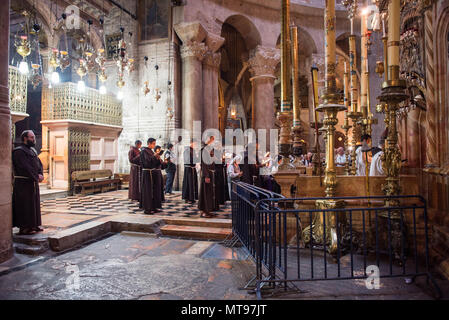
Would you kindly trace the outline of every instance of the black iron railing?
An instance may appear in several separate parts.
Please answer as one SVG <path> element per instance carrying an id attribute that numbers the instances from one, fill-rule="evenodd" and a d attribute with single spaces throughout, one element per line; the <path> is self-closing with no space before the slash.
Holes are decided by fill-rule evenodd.
<path id="1" fill-rule="evenodd" d="M 426 276 L 433 286 L 436 298 L 442 295 L 430 272 L 429 257 L 429 242 L 426 200 L 420 196 L 375 197 L 303 198 L 288 199 L 274 193 L 240 182 L 232 184 L 232 216 L 233 234 L 243 245 L 255 262 L 256 270 L 252 283 L 260 299 L 263 286 L 268 289 L 283 288 L 297 289 L 296 285 L 302 281 L 367 279 L 373 275 L 379 279 L 401 277 L 411 281 L 418 276 Z M 323 200 L 343 201 L 348 205 L 342 208 L 316 209 L 314 202 Z M 307 226 L 312 222 L 321 224 L 322 236 L 318 242 L 315 228 L 303 229 L 302 220 L 308 220 Z M 397 200 L 400 206 L 390 207 L 384 206 L 385 200 Z"/>

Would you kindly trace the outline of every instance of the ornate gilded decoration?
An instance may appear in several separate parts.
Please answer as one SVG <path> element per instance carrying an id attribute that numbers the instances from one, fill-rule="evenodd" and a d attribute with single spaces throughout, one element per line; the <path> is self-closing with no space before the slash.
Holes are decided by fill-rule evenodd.
<path id="1" fill-rule="evenodd" d="M 8 79 L 9 85 L 9 97 L 11 112 L 26 114 L 27 108 L 27 94 L 28 90 L 27 83 L 27 76 L 20 73 L 17 67 L 9 66 L 9 75 Z"/>
<path id="2" fill-rule="evenodd" d="M 89 131 L 81 129 L 74 128 L 70 128 L 68 132 L 68 136 L 69 168 L 69 174 L 68 176 L 71 180 L 72 173 L 76 171 L 86 171 L 90 170 L 90 147 L 91 135 Z"/>
<path id="3" fill-rule="evenodd" d="M 80 121 L 113 126 L 122 126 L 122 105 L 114 96 L 108 95 L 100 95 L 98 91 L 94 89 L 88 88 L 83 92 L 78 91 L 75 83 L 66 83 L 50 88 L 43 88 L 42 99 L 42 120 L 65 120 Z"/>

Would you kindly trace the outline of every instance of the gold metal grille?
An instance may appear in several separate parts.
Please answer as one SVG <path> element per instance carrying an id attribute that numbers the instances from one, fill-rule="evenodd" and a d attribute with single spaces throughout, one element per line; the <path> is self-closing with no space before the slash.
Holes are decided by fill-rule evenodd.
<path id="1" fill-rule="evenodd" d="M 72 83 L 64 83 L 51 88 L 44 88 L 42 95 L 42 120 L 73 120 L 107 125 L 122 126 L 122 104 L 112 95 L 100 95 L 97 89 L 86 88 L 84 92 L 79 91 L 76 84 Z"/>
<path id="2" fill-rule="evenodd" d="M 71 176 L 74 171 L 90 171 L 90 147 L 91 135 L 88 130 L 75 128 L 70 128 L 68 133 L 69 155 L 69 179 L 71 179 Z M 69 184 L 71 186 L 71 180 Z"/>
<path id="3" fill-rule="evenodd" d="M 28 91 L 27 83 L 27 79 L 26 75 L 22 75 L 16 67 L 9 66 L 9 96 L 10 106 L 11 112 L 20 113 L 26 113 L 27 109 L 27 89 Z"/>

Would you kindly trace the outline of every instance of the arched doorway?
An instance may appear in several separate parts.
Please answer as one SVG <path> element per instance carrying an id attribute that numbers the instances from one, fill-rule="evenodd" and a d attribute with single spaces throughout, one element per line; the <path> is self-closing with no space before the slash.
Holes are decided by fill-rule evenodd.
<path id="1" fill-rule="evenodd" d="M 221 55 L 219 96 L 221 93 L 223 100 L 223 105 L 220 114 L 220 129 L 223 135 L 226 128 L 235 128 L 238 124 L 241 129 L 252 127 L 252 90 L 250 80 L 251 76 L 249 71 L 247 62 L 249 58 L 250 50 L 254 49 L 261 41 L 259 32 L 251 21 L 246 17 L 239 15 L 235 15 L 227 18 L 222 27 L 221 35 L 225 40 L 224 46 L 221 49 Z"/>

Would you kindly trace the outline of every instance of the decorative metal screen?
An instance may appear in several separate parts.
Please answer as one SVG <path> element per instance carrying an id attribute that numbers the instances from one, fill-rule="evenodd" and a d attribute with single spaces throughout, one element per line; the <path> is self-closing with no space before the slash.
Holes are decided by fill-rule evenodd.
<path id="1" fill-rule="evenodd" d="M 9 66 L 9 96 L 10 106 L 11 112 L 22 113 L 26 114 L 27 108 L 27 79 L 26 75 L 22 75 L 16 67 Z"/>
<path id="2" fill-rule="evenodd" d="M 88 130 L 74 128 L 70 128 L 68 136 L 69 162 L 69 172 L 70 186 L 71 184 L 71 176 L 74 171 L 90 171 L 90 146 L 91 136 Z"/>
<path id="3" fill-rule="evenodd" d="M 79 91 L 76 84 L 72 83 L 64 83 L 50 89 L 44 87 L 42 95 L 42 120 L 70 120 L 87 122 L 97 124 L 120 126 L 122 125 L 122 104 L 112 95 L 100 95 L 97 89 L 86 88 L 84 92 Z"/>

